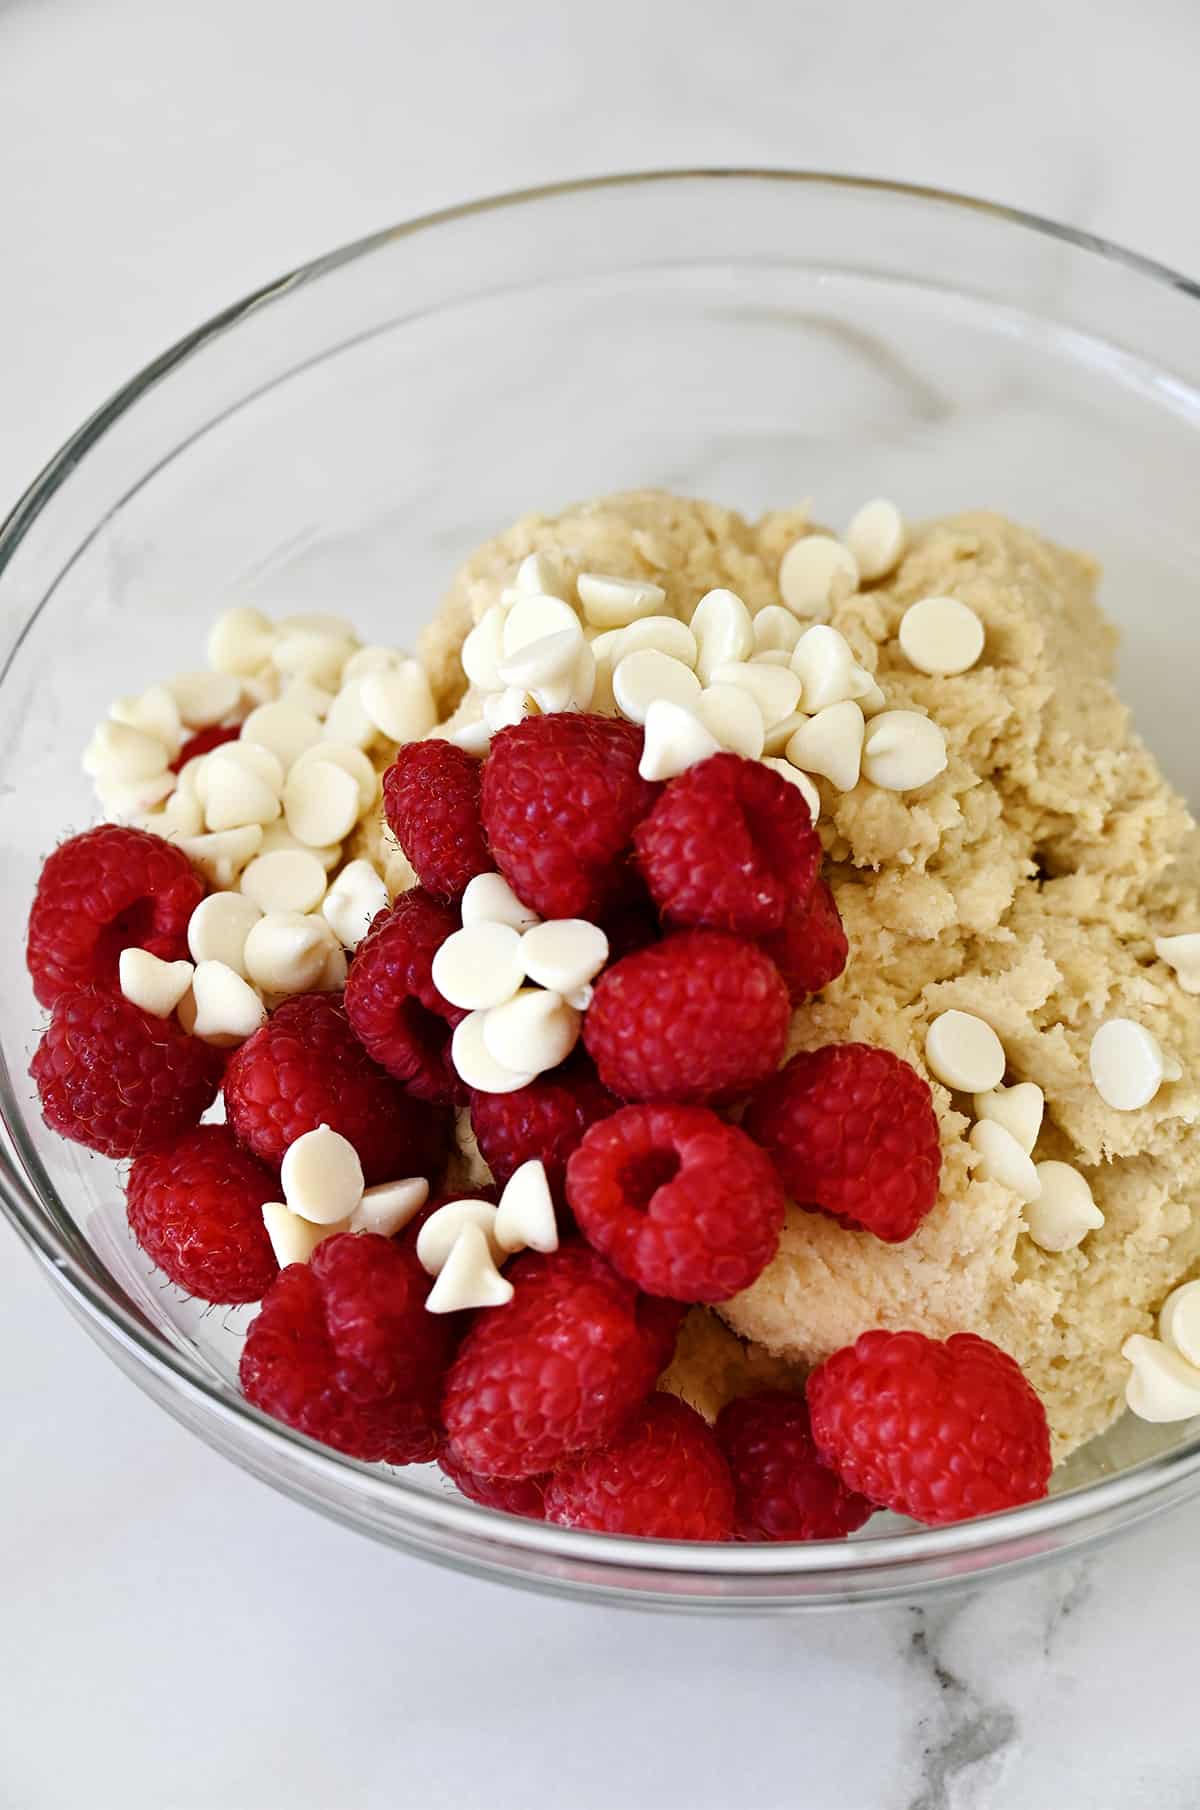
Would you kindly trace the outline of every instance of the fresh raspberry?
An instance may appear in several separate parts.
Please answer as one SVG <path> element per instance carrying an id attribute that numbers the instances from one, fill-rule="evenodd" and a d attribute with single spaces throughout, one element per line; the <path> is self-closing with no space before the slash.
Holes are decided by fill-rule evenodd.
<path id="1" fill-rule="evenodd" d="M 260 1300 L 279 1270 L 262 1218 L 262 1205 L 278 1196 L 278 1178 L 240 1147 L 226 1125 L 203 1125 L 137 1158 L 127 1180 L 127 1216 L 139 1245 L 175 1284 L 191 1295 L 215 1304 L 234 1304 Z"/>
<path id="2" fill-rule="evenodd" d="M 432 981 L 432 963 L 438 947 L 461 926 L 455 912 L 420 888 L 402 894 L 391 908 L 380 912 L 354 955 L 345 989 L 345 1008 L 350 1024 L 370 1056 L 417 1098 L 437 1103 L 453 1103 L 463 1093 L 449 1062 L 450 1032 L 465 1014 L 445 1000 Z"/>
<path id="3" fill-rule="evenodd" d="M 497 734 L 484 767 L 482 791 L 483 820 L 496 864 L 524 903 L 545 918 L 585 917 L 595 921 L 629 895 L 634 876 L 629 857 L 631 838 L 661 789 L 637 774 L 643 746 L 642 730 L 623 720 L 587 714 L 565 712 L 528 719 Z"/>
<path id="4" fill-rule="evenodd" d="M 442 1411 L 452 1461 L 478 1474 L 506 1478 L 535 1476 L 609 1438 L 645 1398 L 657 1378 L 665 1345 L 663 1319 L 595 1253 L 583 1245 L 570 1244 L 551 1254 L 527 1253 L 506 1268 L 516 1294 L 505 1308 L 477 1314 L 447 1375 Z"/>
<path id="5" fill-rule="evenodd" d="M 806 901 L 822 860 L 822 846 L 813 828 L 809 808 L 796 787 L 760 762 L 722 752 L 694 766 L 671 782 L 635 835 L 636 858 L 656 904 L 669 924 L 717 929 L 758 937 L 780 929 L 790 906 Z"/>
<path id="6" fill-rule="evenodd" d="M 797 1054 L 780 1073 L 764 1083 L 750 1102 L 743 1124 L 747 1133 L 769 1151 L 792 1198 L 802 1206 L 821 1209 L 849 1227 L 863 1227 L 885 1242 L 898 1243 L 909 1238 L 937 1201 L 941 1164 L 939 1132 L 929 1086 L 907 1063 L 887 1050 L 861 1044 L 842 1044 Z"/>
<path id="7" fill-rule="evenodd" d="M 743 1133 L 701 1106 L 629 1106 L 591 1128 L 568 1162 L 568 1199 L 583 1235 L 624 1275 L 648 1293 L 690 1303 L 727 1301 L 756 1280 L 776 1252 L 786 1210 L 785 1193 L 768 1156 Z"/>
<path id="8" fill-rule="evenodd" d="M 970 1333 L 956 1333 L 942 1343 L 916 1331 L 888 1332 L 875 1329 L 834 1354 L 809 1375 L 807 1389 L 816 1449 L 847 1485 L 881 1506 L 935 1526 L 1013 1507 L 1044 1497 L 1051 1469 L 1049 1434 L 1044 1407 L 1014 1360 L 989 1341 Z"/>
<path id="9" fill-rule="evenodd" d="M 135 1157 L 195 1126 L 217 1095 L 225 1054 L 186 1034 L 174 1019 L 161 1019 L 143 1011 L 118 994 L 94 986 L 60 994 L 29 1070 L 37 1085 L 45 1121 L 57 1133 L 112 1158 Z"/>
<path id="10" fill-rule="evenodd" d="M 308 1265 L 291 1264 L 278 1275 L 248 1331 L 239 1369 L 243 1391 L 252 1404 L 303 1433 L 355 1458 L 396 1464 L 423 1463 L 435 1458 L 439 1441 L 437 1405 L 449 1347 L 446 1321 L 424 1310 L 429 1281 L 413 1253 L 380 1236 L 365 1234 L 340 1234 L 319 1244 Z"/>
<path id="11" fill-rule="evenodd" d="M 604 1085 L 624 1100 L 691 1102 L 727 1100 L 748 1091 L 775 1069 L 785 1050 L 790 1008 L 785 985 L 771 960 L 754 944 L 721 932 L 701 930 L 681 933 L 610 966 L 601 977 L 584 1022 L 583 1037 Z"/>
<path id="12" fill-rule="evenodd" d="M 718 1417 L 713 1431 L 732 1471 L 736 1505 L 736 1538 L 750 1542 L 840 1539 L 862 1526 L 874 1511 L 871 1501 L 847 1488 L 819 1456 L 813 1440 L 808 1407 L 803 1396 L 767 1391 L 729 1401 Z"/>
<path id="13" fill-rule="evenodd" d="M 559 1525 L 604 1533 L 679 1540 L 718 1542 L 733 1538 L 734 1498 L 729 1468 L 711 1431 L 697 1412 L 670 1394 L 653 1394 L 611 1444 L 557 1470 L 548 1480 L 545 1502 L 546 1519 Z"/>
<path id="14" fill-rule="evenodd" d="M 849 952 L 849 944 L 833 894 L 826 882 L 818 877 L 807 900 L 790 908 L 780 929 L 761 940 L 761 946 L 779 968 L 794 1004 L 799 1004 L 837 979 L 844 970 Z"/>
<path id="15" fill-rule="evenodd" d="M 438 1462 L 441 1470 L 469 1500 L 488 1508 L 529 1519 L 541 1520 L 545 1518 L 545 1495 L 546 1477 L 501 1478 L 484 1476 L 468 1471 L 443 1450 Z"/>
<path id="16" fill-rule="evenodd" d="M 240 1142 L 264 1163 L 277 1170 L 289 1145 L 303 1134 L 324 1124 L 348 1139 L 357 1149 L 367 1186 L 406 1176 L 432 1177 L 439 1172 L 450 1132 L 447 1113 L 406 1096 L 398 1084 L 370 1059 L 348 1023 L 340 994 L 301 994 L 285 1001 L 229 1059 L 224 1088 L 227 1118 Z"/>
<path id="17" fill-rule="evenodd" d="M 171 771 L 178 774 L 189 761 L 200 757 L 229 742 L 239 738 L 240 726 L 211 725 L 196 731 L 183 743 L 177 756 L 170 766 Z"/>
<path id="18" fill-rule="evenodd" d="M 527 1086 L 508 1094 L 472 1093 L 471 1122 L 481 1153 L 501 1187 L 524 1162 L 537 1159 L 543 1163 L 551 1190 L 558 1202 L 564 1201 L 567 1159 L 579 1144 L 588 1128 L 616 1111 L 620 1102 L 600 1083 L 593 1064 L 582 1049 L 577 1049 L 563 1066 L 540 1075 Z"/>
<path id="19" fill-rule="evenodd" d="M 63 992 L 95 984 L 116 991 L 119 955 L 126 947 L 140 947 L 166 961 L 188 958 L 187 927 L 192 912 L 205 894 L 205 883 L 179 848 L 159 837 L 132 827 L 105 824 L 63 842 L 44 862 L 28 924 L 27 962 L 38 1002 L 50 1008 Z"/>
<path id="20" fill-rule="evenodd" d="M 382 779 L 385 818 L 424 887 L 434 894 L 457 899 L 474 876 L 494 869 L 480 825 L 480 763 L 452 742 L 434 739 L 403 745 Z"/>

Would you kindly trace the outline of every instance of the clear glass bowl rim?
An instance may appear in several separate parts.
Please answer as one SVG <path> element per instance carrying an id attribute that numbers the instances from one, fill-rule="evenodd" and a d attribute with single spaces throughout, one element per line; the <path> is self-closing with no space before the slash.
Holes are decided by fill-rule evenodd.
<path id="1" fill-rule="evenodd" d="M 1019 1509 L 959 1524 L 855 1541 L 753 1546 L 708 1546 L 597 1535 L 525 1521 L 409 1484 L 401 1472 L 389 1472 L 340 1456 L 264 1415 L 240 1398 L 227 1395 L 211 1373 L 100 1289 L 54 1223 L 53 1210 L 28 1184 L 14 1155 L 0 1144 L 0 1209 L 98 1340 L 121 1348 L 131 1374 L 143 1367 L 169 1389 L 180 1390 L 205 1417 L 236 1424 L 265 1450 L 275 1447 L 292 1465 L 331 1485 L 352 1477 L 359 1497 L 390 1503 L 435 1542 L 438 1529 L 498 1551 L 585 1566 L 621 1587 L 620 1573 L 689 1575 L 729 1581 L 845 1574 L 847 1580 L 964 1560 L 994 1543 L 1010 1563 L 1034 1557 L 1053 1531 L 1089 1521 L 1103 1534 L 1117 1509 L 1135 1519 L 1200 1488 L 1200 1436 L 1105 1479 Z M 137 402 L 199 350 L 288 293 L 397 240 L 433 232 L 443 225 L 594 191 L 700 182 L 763 183 L 906 199 L 1012 226 L 1065 245 L 1200 300 L 1200 285 L 1162 263 L 1096 235 L 1030 212 L 933 186 L 816 170 L 731 166 L 666 168 L 581 178 L 504 192 L 424 214 L 346 244 L 264 285 L 194 329 L 145 367 L 92 414 L 40 472 L 0 526 L 0 578 L 35 521 L 82 459 Z M 0 674 L 1 685 L 45 600 L 16 631 Z M 13 1152 L 25 1145 L 19 1123 L 2 1122 Z M 985 1574 L 967 1566 L 962 1583 L 980 1582 Z"/>

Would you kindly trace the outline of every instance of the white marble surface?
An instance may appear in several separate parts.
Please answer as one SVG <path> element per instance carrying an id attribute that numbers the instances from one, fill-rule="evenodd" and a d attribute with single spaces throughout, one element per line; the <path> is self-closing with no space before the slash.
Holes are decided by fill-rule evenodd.
<path id="1" fill-rule="evenodd" d="M 373 1810 L 373 1806 L 684 1810 L 1109 1810 L 1194 1806 L 1200 1769 L 1191 1630 L 1200 1583 L 1200 1515 L 1181 1511 L 1091 1559 L 945 1604 L 789 1622 L 684 1622 L 560 1605 L 422 1568 L 316 1519 L 235 1472 L 178 1429 L 98 1356 L 8 1237 L 0 1239 L 0 1804 L 15 1810 Z M 1068 218 L 1197 272 L 1200 216 L 1180 199 L 1196 148 L 1193 82 L 1200 18 L 1184 0 L 1010 0 L 1004 8 L 747 0 L 727 9 L 674 0 L 571 4 L 281 0 L 0 0 L 0 509 L 91 407 L 147 357 L 219 305 L 306 256 L 420 208 L 547 177 L 664 163 L 762 162 L 838 167 L 957 186 Z"/>

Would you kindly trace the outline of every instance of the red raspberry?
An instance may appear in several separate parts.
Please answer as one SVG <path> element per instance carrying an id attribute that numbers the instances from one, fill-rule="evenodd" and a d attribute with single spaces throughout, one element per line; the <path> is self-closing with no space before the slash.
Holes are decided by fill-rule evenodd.
<path id="1" fill-rule="evenodd" d="M 809 1376 L 807 1388 L 814 1440 L 821 1455 L 847 1484 L 881 1506 L 936 1526 L 1013 1507 L 1044 1497 L 1051 1469 L 1049 1434 L 1043 1405 L 1014 1360 L 992 1343 L 971 1333 L 957 1333 L 942 1343 L 915 1331 L 890 1332 L 875 1330 L 832 1355 Z"/>
<path id="2" fill-rule="evenodd" d="M 506 1307 L 477 1314 L 448 1373 L 442 1407 L 451 1461 L 479 1474 L 505 1478 L 535 1476 L 611 1437 L 654 1386 L 665 1346 L 661 1315 L 640 1303 L 636 1291 L 586 1246 L 571 1244 L 550 1255 L 527 1253 L 506 1268 L 516 1294 Z"/>
<path id="3" fill-rule="evenodd" d="M 886 1050 L 861 1044 L 843 1044 L 797 1054 L 780 1073 L 764 1083 L 751 1100 L 743 1124 L 747 1133 L 769 1151 L 792 1198 L 800 1205 L 823 1210 L 847 1226 L 865 1228 L 884 1241 L 897 1244 L 909 1238 L 937 1201 L 941 1164 L 939 1132 L 929 1086 L 906 1062 Z"/>
<path id="4" fill-rule="evenodd" d="M 600 1083 L 593 1065 L 584 1051 L 579 1048 L 563 1066 L 538 1076 L 530 1085 L 509 1094 L 472 1093 L 471 1119 L 479 1149 L 501 1187 L 524 1162 L 536 1159 L 543 1163 L 551 1190 L 558 1202 L 564 1201 L 567 1160 L 591 1125 L 615 1112 L 620 1102 Z"/>
<path id="5" fill-rule="evenodd" d="M 841 975 L 848 959 L 849 944 L 835 900 L 827 883 L 818 877 L 807 900 L 789 909 L 781 929 L 761 940 L 761 946 L 779 968 L 794 1004 L 803 1003 L 809 995 L 820 991 Z"/>
<path id="6" fill-rule="evenodd" d="M 248 1331 L 239 1369 L 243 1393 L 257 1407 L 301 1432 L 355 1458 L 394 1464 L 424 1463 L 435 1457 L 438 1445 L 437 1405 L 450 1342 L 445 1320 L 424 1310 L 430 1281 L 413 1254 L 392 1241 L 373 1234 L 340 1234 L 319 1244 L 308 1265 L 292 1264 L 278 1275 Z"/>
<path id="7" fill-rule="evenodd" d="M 30 1072 L 37 1085 L 45 1121 L 58 1134 L 113 1158 L 135 1157 L 195 1126 L 217 1096 L 225 1054 L 186 1034 L 174 1019 L 159 1019 L 134 1006 L 121 995 L 94 986 L 59 994 L 50 1022 L 31 1063 Z"/>
<path id="8" fill-rule="evenodd" d="M 410 1098 L 366 1053 L 350 1026 L 339 994 L 306 994 L 287 999 L 230 1058 L 224 1085 L 227 1118 L 240 1142 L 264 1163 L 277 1170 L 290 1143 L 324 1123 L 348 1139 L 357 1149 L 367 1186 L 411 1175 L 431 1177 L 440 1171 L 449 1133 L 448 1114 Z"/>
<path id="9" fill-rule="evenodd" d="M 425 889 L 447 898 L 458 898 L 474 876 L 493 869 L 480 822 L 480 763 L 452 742 L 436 739 L 403 745 L 382 779 L 384 810 L 389 825 Z"/>
<path id="10" fill-rule="evenodd" d="M 648 1293 L 690 1303 L 727 1301 L 755 1281 L 776 1252 L 786 1210 L 785 1194 L 770 1160 L 746 1135 L 704 1108 L 664 1105 L 627 1107 L 591 1128 L 568 1162 L 567 1196 L 583 1235 L 627 1277 Z"/>
<path id="11" fill-rule="evenodd" d="M 871 1501 L 847 1488 L 818 1455 L 813 1439 L 808 1408 L 803 1396 L 767 1391 L 730 1401 L 720 1413 L 713 1431 L 732 1471 L 736 1504 L 736 1538 L 750 1542 L 840 1539 L 862 1526 L 874 1511 Z"/>
<path id="12" fill-rule="evenodd" d="M 390 909 L 380 912 L 354 955 L 345 989 L 345 1010 L 351 1025 L 369 1055 L 419 1099 L 448 1104 L 459 1098 L 462 1091 L 449 1061 L 450 1032 L 465 1014 L 445 1000 L 432 981 L 432 963 L 438 947 L 461 926 L 455 912 L 420 888 L 403 894 Z"/>
<path id="13" fill-rule="evenodd" d="M 821 864 L 822 846 L 812 826 L 810 810 L 797 788 L 762 763 L 721 752 L 673 779 L 634 837 L 637 860 L 659 910 L 669 923 L 761 936 L 781 928 L 789 907 L 806 901 Z"/>
<path id="14" fill-rule="evenodd" d="M 643 732 L 630 722 L 596 715 L 565 712 L 529 719 L 496 735 L 484 767 L 482 793 L 483 820 L 496 864 L 523 902 L 545 918 L 586 917 L 594 921 L 626 897 L 634 877 L 629 860 L 630 839 L 662 788 L 641 779 L 637 771 L 643 747 Z"/>
<path id="15" fill-rule="evenodd" d="M 240 726 L 212 725 L 195 731 L 182 745 L 179 752 L 169 769 L 177 775 L 190 760 L 198 758 L 231 741 L 240 738 Z"/>
<path id="16" fill-rule="evenodd" d="M 545 1495 L 546 1477 L 500 1478 L 479 1475 L 466 1470 L 444 1451 L 438 1461 L 441 1470 L 469 1500 L 485 1507 L 525 1518 L 540 1520 L 545 1518 Z"/>
<path id="17" fill-rule="evenodd" d="M 234 1304 L 260 1300 L 279 1270 L 263 1223 L 261 1207 L 278 1196 L 278 1178 L 240 1147 L 226 1125 L 203 1125 L 136 1159 L 127 1180 L 127 1211 L 130 1227 L 140 1246 L 174 1283 L 191 1295 L 215 1304 Z"/>
<path id="18" fill-rule="evenodd" d="M 545 1502 L 546 1520 L 564 1526 L 612 1534 L 691 1541 L 729 1541 L 734 1535 L 734 1497 L 729 1469 L 712 1433 L 700 1415 L 673 1395 L 653 1394 L 611 1444 L 557 1470 L 548 1481 Z"/>
<path id="19" fill-rule="evenodd" d="M 187 959 L 187 921 L 205 893 L 205 883 L 179 848 L 146 831 L 107 823 L 63 842 L 44 863 L 28 922 L 27 962 L 38 1002 L 50 1008 L 63 992 L 95 984 L 116 990 L 119 954 L 127 947 L 141 947 L 164 960 Z"/>
<path id="20" fill-rule="evenodd" d="M 678 934 L 616 963 L 603 973 L 584 1021 L 583 1038 L 605 1086 L 625 1100 L 691 1102 L 729 1099 L 748 1091 L 775 1069 L 785 1049 L 789 1018 L 787 990 L 771 960 L 754 944 L 721 932 L 700 930 Z"/>

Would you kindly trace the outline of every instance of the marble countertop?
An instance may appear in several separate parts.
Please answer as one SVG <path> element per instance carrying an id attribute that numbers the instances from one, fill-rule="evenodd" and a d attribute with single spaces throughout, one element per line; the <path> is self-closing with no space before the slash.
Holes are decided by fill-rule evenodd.
<path id="1" fill-rule="evenodd" d="M 417 1810 L 561 1806 L 568 1810 L 1180 1810 L 1197 1802 L 1200 1756 L 1190 1624 L 1200 1583 L 1200 1509 L 1160 1518 L 1091 1557 L 934 1605 L 775 1621 L 681 1621 L 562 1604 L 463 1579 L 391 1554 L 292 1505 L 228 1466 L 164 1416 L 96 1353 L 8 1235 L 0 1237 L 0 1578 L 0 1805 L 16 1810 Z M 923 0 L 905 6 L 744 0 L 733 9 L 622 0 L 587 9 L 556 0 L 395 5 L 395 0 L 212 0 L 201 9 L 180 0 L 0 0 L 0 511 L 77 423 L 138 365 L 208 313 L 303 258 L 411 212 L 502 187 L 613 168 L 731 162 L 837 167 L 963 188 L 1071 220 L 1194 272 L 1200 269 L 1200 216 L 1175 200 L 1195 149 L 1194 71 L 1200 16 L 1180 1 L 1010 0 L 999 16 Z"/>

